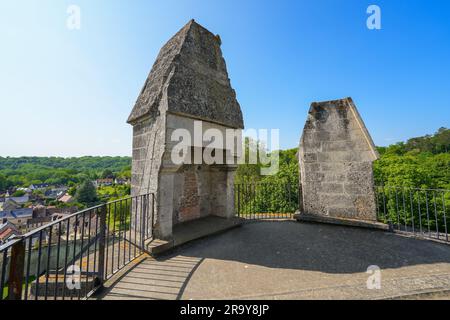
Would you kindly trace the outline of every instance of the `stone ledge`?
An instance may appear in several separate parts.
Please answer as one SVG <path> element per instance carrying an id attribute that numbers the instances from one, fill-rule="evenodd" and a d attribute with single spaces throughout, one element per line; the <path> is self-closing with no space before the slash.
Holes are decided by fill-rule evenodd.
<path id="1" fill-rule="evenodd" d="M 237 218 L 227 219 L 215 216 L 209 216 L 207 217 L 183 223 L 174 226 L 173 231 L 173 238 L 167 241 L 165 240 L 155 239 L 146 244 L 147 251 L 151 256 L 156 256 L 164 254 L 177 247 L 193 241 L 224 232 L 242 225 L 245 219 Z"/>
<path id="2" fill-rule="evenodd" d="M 390 231 L 389 225 L 379 222 L 358 220 L 342 218 L 313 215 L 308 214 L 296 213 L 293 217 L 299 222 L 307 222 L 329 224 L 345 226 L 363 228 L 379 230 L 386 231 Z"/>

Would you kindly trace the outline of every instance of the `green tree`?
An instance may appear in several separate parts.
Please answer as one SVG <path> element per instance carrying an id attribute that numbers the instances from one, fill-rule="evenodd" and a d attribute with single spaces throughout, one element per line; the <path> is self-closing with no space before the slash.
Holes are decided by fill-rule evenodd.
<path id="1" fill-rule="evenodd" d="M 102 173 L 101 177 L 104 179 L 111 179 L 115 178 L 115 176 L 113 172 L 109 169 L 105 169 Z"/>
<path id="2" fill-rule="evenodd" d="M 11 195 L 14 197 L 21 197 L 25 195 L 26 194 L 25 191 L 22 190 L 18 190 L 16 191 Z"/>
<path id="3" fill-rule="evenodd" d="M 0 174 L 0 192 L 6 191 L 8 187 L 8 181 L 6 176 L 2 174 Z"/>
<path id="4" fill-rule="evenodd" d="M 80 186 L 77 190 L 75 196 L 75 200 L 87 206 L 92 206 L 94 205 L 99 201 L 95 187 L 90 180 L 85 180 Z"/>

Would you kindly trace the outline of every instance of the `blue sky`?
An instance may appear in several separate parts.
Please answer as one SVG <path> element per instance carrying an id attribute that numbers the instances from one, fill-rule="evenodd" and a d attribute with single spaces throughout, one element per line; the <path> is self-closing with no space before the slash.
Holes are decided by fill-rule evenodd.
<path id="1" fill-rule="evenodd" d="M 225 1 L 193 0 L 187 1 L 63 0 L 3 0 L 0 5 L 0 125 L 2 137 L 0 156 L 38 155 L 43 156 L 131 155 L 131 129 L 126 120 L 160 48 L 175 33 L 192 18 L 213 32 L 220 34 L 230 77 L 242 107 L 246 128 L 279 128 L 281 148 L 297 147 L 310 102 L 351 96 L 356 103 L 377 145 L 383 145 L 434 132 L 440 127 L 450 125 L 450 1 L 374 0 L 306 0 L 279 1 L 229 0 Z M 372 4 L 379 5 L 382 13 L 382 30 L 368 30 L 366 8 Z M 81 8 L 81 30 L 66 29 L 67 7 L 73 3 Z"/>

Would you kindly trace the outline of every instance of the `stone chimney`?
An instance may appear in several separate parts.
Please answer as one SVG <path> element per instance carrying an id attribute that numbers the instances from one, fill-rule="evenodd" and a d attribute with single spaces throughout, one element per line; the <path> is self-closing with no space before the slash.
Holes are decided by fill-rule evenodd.
<path id="1" fill-rule="evenodd" d="M 193 138 L 201 122 L 200 136 L 204 134 L 206 130 L 215 129 L 226 137 L 226 129 L 237 129 L 238 134 L 243 127 L 242 113 L 235 92 L 232 88 L 220 47 L 221 39 L 191 20 L 162 47 L 128 120 L 133 127 L 132 179 L 131 191 L 133 196 L 151 193 L 155 193 L 155 210 L 151 222 L 154 226 L 155 238 L 170 239 L 172 235 L 172 227 L 177 224 L 211 215 L 229 218 L 234 216 L 234 194 L 233 185 L 236 164 L 219 164 L 211 165 L 191 161 L 195 152 L 202 152 L 210 145 L 202 140 L 181 141 L 189 151 L 182 164 L 173 162 L 172 155 L 173 148 L 181 143 L 173 140 L 172 135 L 179 129 L 185 129 Z M 223 150 L 226 157 L 236 159 L 234 150 L 227 150 L 224 143 Z"/>

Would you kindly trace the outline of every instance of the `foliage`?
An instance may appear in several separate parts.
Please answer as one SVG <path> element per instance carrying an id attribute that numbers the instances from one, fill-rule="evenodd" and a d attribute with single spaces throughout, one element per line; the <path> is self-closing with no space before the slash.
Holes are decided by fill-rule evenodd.
<path id="1" fill-rule="evenodd" d="M 98 188 L 98 194 L 102 202 L 107 202 L 116 200 L 124 198 L 129 196 L 130 194 L 130 185 L 114 185 L 112 186 L 103 186 Z"/>
<path id="2" fill-rule="evenodd" d="M 114 179 L 115 177 L 114 173 L 109 169 L 106 169 L 102 172 L 101 177 L 103 179 Z"/>
<path id="3" fill-rule="evenodd" d="M 12 197 L 21 197 L 25 195 L 26 193 L 25 191 L 21 190 L 16 190 L 12 195 Z"/>
<path id="4" fill-rule="evenodd" d="M 450 152 L 450 129 L 442 127 L 435 134 L 431 135 L 427 135 L 422 137 L 418 137 L 409 139 L 406 143 L 402 142 L 397 143 L 386 147 L 378 147 L 381 154 L 388 153 L 400 155 L 404 155 L 408 153 L 413 154 L 426 153 L 437 154 L 446 153 Z"/>
<path id="5" fill-rule="evenodd" d="M 381 155 L 381 159 L 374 164 L 375 183 L 378 185 L 393 186 L 406 186 L 420 188 L 435 188 L 450 189 L 450 129 L 441 128 L 433 135 L 429 135 L 422 137 L 409 139 L 406 143 L 401 142 L 387 147 L 382 147 L 378 148 Z"/>
<path id="6" fill-rule="evenodd" d="M 401 142 L 387 147 L 379 147 L 380 159 L 374 163 L 374 177 L 376 186 L 395 187 L 425 188 L 432 189 L 450 189 L 450 129 L 442 128 L 433 135 L 410 139 L 405 143 Z M 279 213 L 295 211 L 298 200 L 298 192 L 289 192 L 298 186 L 299 176 L 298 161 L 296 155 L 297 149 L 279 151 L 279 171 L 273 176 L 261 176 L 260 169 L 264 166 L 259 162 L 253 165 L 243 164 L 239 166 L 236 177 L 236 182 L 240 187 L 240 199 L 235 199 L 239 201 L 241 213 L 270 212 Z M 443 212 L 444 205 L 450 209 L 450 193 L 447 194 L 443 204 L 437 204 L 438 212 Z M 411 211 L 410 207 L 403 210 L 402 214 L 407 223 L 414 217 L 406 218 Z M 417 205 L 418 201 L 425 201 L 425 195 L 413 195 L 413 202 Z M 257 144 L 246 139 L 245 152 L 247 156 L 252 143 Z M 387 199 L 388 205 L 393 209 L 392 199 Z M 442 214 L 438 220 L 443 221 Z"/>
<path id="7" fill-rule="evenodd" d="M 0 192 L 1 192 L 13 187 L 26 187 L 36 183 L 46 183 L 52 185 L 67 185 L 71 186 L 78 184 L 87 179 L 93 180 L 99 178 L 105 170 L 111 171 L 119 177 L 126 178 L 130 178 L 131 162 L 131 157 L 90 157 L 70 158 L 48 157 L 22 157 L 18 158 L 6 157 L 0 157 Z"/>
<path id="8" fill-rule="evenodd" d="M 98 203 L 99 199 L 98 200 L 97 192 L 95 187 L 90 180 L 85 180 L 80 186 L 77 190 L 75 196 L 76 201 L 77 201 L 89 207 L 89 206 L 93 206 Z"/>
<path id="9" fill-rule="evenodd" d="M 298 193 L 299 173 L 297 157 L 297 149 L 276 151 L 267 155 L 277 158 L 278 171 L 274 175 L 266 176 L 261 175 L 261 169 L 265 166 L 258 160 L 258 164 L 241 164 L 238 169 L 236 177 L 237 188 L 239 197 L 235 200 L 239 202 L 239 210 L 241 214 L 258 213 L 284 213 L 293 212 L 298 209 Z M 249 154 L 252 142 L 248 140 L 245 145 L 245 152 L 247 159 Z"/>

